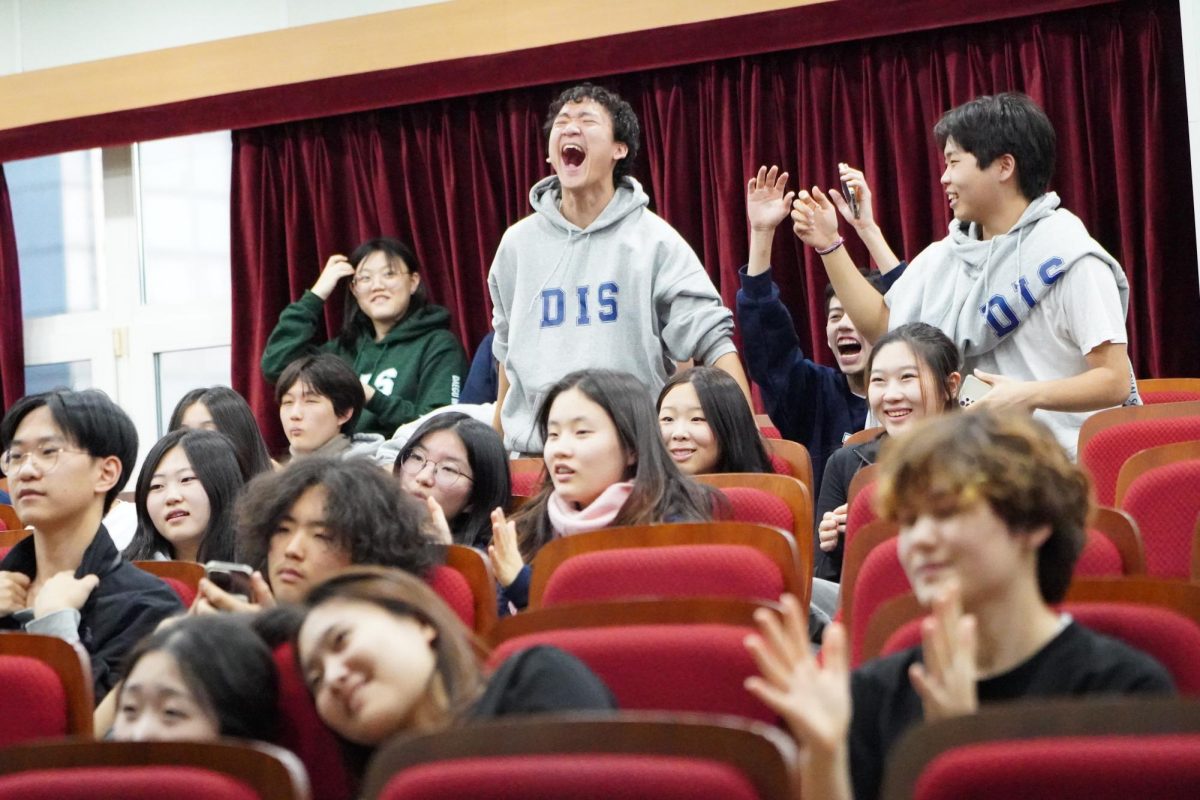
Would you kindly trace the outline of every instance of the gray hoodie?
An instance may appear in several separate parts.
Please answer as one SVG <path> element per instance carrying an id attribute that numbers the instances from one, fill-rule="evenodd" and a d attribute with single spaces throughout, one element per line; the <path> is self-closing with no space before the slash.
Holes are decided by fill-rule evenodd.
<path id="1" fill-rule="evenodd" d="M 507 448 L 522 452 L 540 452 L 542 444 L 535 428 L 535 417 L 541 397 L 551 385 L 573 370 L 596 368 L 623 370 L 639 378 L 651 392 L 656 394 L 674 369 L 673 361 L 695 360 L 706 365 L 733 351 L 733 319 L 695 253 L 673 228 L 647 208 L 648 198 L 636 180 L 626 177 L 601 215 L 584 230 L 565 219 L 559 209 L 560 191 L 558 177 L 548 177 L 531 188 L 530 200 L 536 212 L 506 230 L 488 277 L 493 307 L 494 355 L 505 368 L 510 386 L 501 414 Z"/>

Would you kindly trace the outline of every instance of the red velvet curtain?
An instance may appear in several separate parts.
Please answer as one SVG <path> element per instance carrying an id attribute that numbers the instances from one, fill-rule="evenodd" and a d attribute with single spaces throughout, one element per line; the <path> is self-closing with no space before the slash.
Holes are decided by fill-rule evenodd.
<path id="1" fill-rule="evenodd" d="M 643 125 L 643 154 L 636 174 L 650 192 L 652 207 L 689 239 L 732 307 L 737 287 L 736 271 L 746 258 L 745 182 L 760 163 L 778 163 L 804 184 L 834 185 L 838 160 L 863 166 L 873 185 L 880 222 L 897 253 L 910 256 L 944 234 L 950 216 L 937 179 L 943 166 L 929 130 L 943 110 L 985 92 L 1025 90 L 1046 108 L 1059 134 L 1059 160 L 1053 187 L 1124 266 L 1131 283 L 1130 342 L 1138 375 L 1197 375 L 1200 349 L 1194 336 L 1168 338 L 1168 332 L 1192 331 L 1197 294 L 1196 250 L 1178 8 L 1172 0 L 1098 6 L 998 23 L 981 24 L 601 78 L 631 101 Z M 257 367 L 263 345 L 283 306 L 314 281 L 326 256 L 382 232 L 413 241 L 435 301 L 448 306 L 469 352 L 489 327 L 490 311 L 485 280 L 503 229 L 528 213 L 527 189 L 548 171 L 540 122 L 557 87 L 536 87 L 236 132 L 233 186 L 234 383 L 248 398 L 273 442 L 281 443 L 272 396 Z M 829 364 L 820 312 L 825 277 L 819 262 L 782 227 L 776 239 L 774 269 L 809 352 Z M 340 317 L 339 301 L 327 313 L 331 333 Z M 850 249 L 863 262 L 866 251 L 854 243 Z"/>
<path id="2" fill-rule="evenodd" d="M 17 248 L 10 202 L 2 165 L 0 165 L 0 307 L 6 311 L 0 318 L 0 394 L 6 409 L 24 394 L 24 365 L 23 322 Z"/>

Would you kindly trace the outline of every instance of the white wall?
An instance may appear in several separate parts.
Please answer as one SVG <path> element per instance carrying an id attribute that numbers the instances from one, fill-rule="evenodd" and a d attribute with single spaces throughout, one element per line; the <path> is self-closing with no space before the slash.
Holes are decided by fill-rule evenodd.
<path id="1" fill-rule="evenodd" d="M 429 4 L 446 0 L 0 0 L 0 75 L 28 71 L 184 45 Z"/>
<path id="2" fill-rule="evenodd" d="M 1180 0 L 1184 60 L 1185 64 L 1186 95 L 1191 146 L 1190 148 L 1194 206 L 1197 220 L 1197 248 L 1200 253 L 1200 0 Z M 1200 276 L 1200 262 L 1196 268 Z"/>

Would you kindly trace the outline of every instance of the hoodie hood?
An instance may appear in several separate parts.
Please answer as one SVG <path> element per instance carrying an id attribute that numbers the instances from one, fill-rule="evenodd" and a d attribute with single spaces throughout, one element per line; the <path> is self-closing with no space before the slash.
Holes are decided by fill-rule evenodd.
<path id="1" fill-rule="evenodd" d="M 584 229 L 567 220 L 560 211 L 561 187 L 558 176 L 549 176 L 536 183 L 530 191 L 530 202 L 535 211 L 556 227 L 570 234 L 586 233 L 591 234 L 614 225 L 628 215 L 648 206 L 649 198 L 637 180 L 627 175 L 618 183 L 613 197 L 597 219 Z"/>
<path id="2" fill-rule="evenodd" d="M 989 262 L 1019 254 L 1020 244 L 1036 223 L 1048 217 L 1059 207 L 1061 200 L 1055 192 L 1046 192 L 1028 205 L 1016 223 L 1007 233 L 998 235 L 987 241 L 982 240 L 982 230 L 980 224 L 973 222 L 964 224 L 958 220 L 952 220 L 949 227 L 949 242 L 955 257 L 959 259 L 962 268 L 967 274 L 972 276 L 985 272 Z"/>
<path id="3" fill-rule="evenodd" d="M 441 306 L 433 304 L 427 304 L 420 309 L 406 316 L 388 332 L 378 344 L 385 347 L 394 344 L 411 342 L 424 338 L 429 332 L 440 329 L 449 329 L 451 317 L 447 309 Z M 374 338 L 369 333 L 363 336 L 374 343 Z"/>

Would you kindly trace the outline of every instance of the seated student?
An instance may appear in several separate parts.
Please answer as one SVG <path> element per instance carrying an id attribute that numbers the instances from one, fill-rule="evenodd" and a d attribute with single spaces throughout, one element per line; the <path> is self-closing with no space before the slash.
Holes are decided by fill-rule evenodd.
<path id="1" fill-rule="evenodd" d="M 0 628 L 52 635 L 83 646 L 89 653 L 96 700 L 100 700 L 119 679 L 121 664 L 128 650 L 163 619 L 182 608 L 177 595 L 163 582 L 122 559 L 100 520 L 125 484 L 137 454 L 137 431 L 126 413 L 99 390 L 53 392 L 20 398 L 0 421 L 0 466 L 7 477 L 17 512 L 34 533 L 14 546 L 0 563 Z"/>
<path id="2" fill-rule="evenodd" d="M 315 587 L 303 601 L 308 610 L 295 642 L 300 666 L 321 719 L 349 744 L 346 754 L 351 767 L 360 774 L 372 749 L 392 737 L 407 732 L 428 732 L 507 715 L 615 709 L 615 702 L 609 689 L 578 659 L 553 647 L 537 646 L 513 655 L 488 676 L 484 672 L 470 634 L 450 608 L 423 582 L 396 570 L 360 568 L 344 572 Z"/>
<path id="3" fill-rule="evenodd" d="M 402 492 L 392 477 L 365 459 L 344 460 L 316 457 L 300 459 L 279 472 L 261 474 L 246 486 L 235 509 L 239 559 L 257 570 L 253 575 L 250 602 L 222 590 L 206 579 L 202 579 L 194 613 L 207 613 L 213 610 L 242 611 L 297 603 L 310 588 L 338 570 L 353 565 L 376 565 L 398 568 L 422 577 L 435 564 L 435 552 L 428 534 L 429 520 L 425 508 Z"/>
<path id="4" fill-rule="evenodd" d="M 357 420 L 363 409 L 364 397 L 363 387 L 349 367 L 337 356 L 327 353 L 301 357 L 287 366 L 276 383 L 276 400 L 279 405 L 280 422 L 289 441 L 289 453 L 292 458 L 319 455 L 347 458 L 358 456 L 373 458 L 384 440 L 379 433 L 354 433 Z"/>
<path id="5" fill-rule="evenodd" d="M 235 561 L 235 537 L 233 527 L 233 507 L 244 482 L 231 440 L 217 431 L 183 429 L 166 434 L 151 450 L 144 463 L 135 488 L 135 501 L 139 525 L 131 543 L 123 554 L 130 560 L 178 560 L 204 563 L 210 560 Z"/>
<path id="6" fill-rule="evenodd" d="M 1060 207 L 1060 197 L 1048 190 L 1055 163 L 1055 131 L 1045 112 L 1023 93 L 979 97 L 946 112 L 934 127 L 934 137 L 944 153 L 946 168 L 941 178 L 953 215 L 948 236 L 925 249 L 885 297 L 863 280 L 841 245 L 834 208 L 819 188 L 796 197 L 792 216 L 797 237 L 819 251 L 827 272 L 847 310 L 868 340 L 874 341 L 890 328 L 918 320 L 937 325 L 959 346 L 967 369 L 993 387 L 977 404 L 977 408 L 1018 408 L 1032 413 L 1051 427 L 1062 446 L 1074 457 L 1080 426 L 1090 413 L 1110 406 L 1140 404 L 1126 345 L 1125 317 L 1128 307 L 1128 284 L 1120 264 L 1092 238 L 1078 217 Z"/>
<path id="7" fill-rule="evenodd" d="M 917 722 L 973 713 L 979 705 L 1028 698 L 1173 691 L 1172 678 L 1157 661 L 1119 641 L 1092 632 L 1051 607 L 1063 599 L 1084 540 L 1089 506 L 1089 483 L 1045 426 L 1020 413 L 980 411 L 925 422 L 883 448 L 878 500 L 883 517 L 900 525 L 899 557 L 918 600 L 933 611 L 923 624 L 921 646 L 869 662 L 849 674 L 846 632 L 839 623 L 826 628 L 821 666 L 812 658 L 802 617 L 793 598 L 785 598 L 783 618 L 769 611 L 756 614 L 761 632 L 746 642 L 763 674 L 747 681 L 747 688 L 782 716 L 806 753 L 800 784 L 804 797 L 873 799 L 880 794 L 885 759 L 900 735 Z"/>
<path id="8" fill-rule="evenodd" d="M 297 358 L 318 351 L 314 339 L 324 338 L 324 306 L 341 280 L 349 278 L 341 334 L 318 348 L 339 357 L 361 379 L 365 392 L 365 407 L 354 431 L 390 436 L 400 425 L 436 408 L 456 402 L 467 367 L 464 350 L 450 328 L 450 313 L 443 307 L 430 303 L 421 276 L 421 266 L 414 251 L 397 239 L 382 237 L 365 241 L 347 257 L 332 254 L 314 286 L 283 311 L 263 353 L 261 365 L 266 380 L 277 383 L 285 368 Z"/>
<path id="9" fill-rule="evenodd" d="M 957 348 L 949 338 L 938 329 L 923 323 L 911 323 L 885 334 L 876 344 L 867 362 L 868 396 L 872 415 L 881 422 L 884 433 L 873 441 L 841 448 L 829 459 L 816 505 L 815 576 L 829 581 L 840 582 L 848 506 L 847 499 L 852 478 L 862 467 L 875 463 L 881 447 L 888 437 L 898 435 L 923 418 L 954 410 L 960 382 L 961 359 Z"/>
<path id="10" fill-rule="evenodd" d="M 785 192 L 788 174 L 763 167 L 747 186 L 747 214 L 750 224 L 750 250 L 748 264 L 740 270 L 741 286 L 737 295 L 737 312 L 750 377 L 760 388 L 765 408 L 784 438 L 805 444 L 812 459 L 814 485 L 820 487 L 827 459 L 839 448 L 847 435 L 864 428 L 867 411 L 864 369 L 871 347 L 847 314 L 831 286 L 825 287 L 825 336 L 838 368 L 825 367 L 807 358 L 800 347 L 792 316 L 782 301 L 771 272 L 771 251 L 776 228 L 789 214 L 794 193 Z M 866 245 L 880 272 L 867 275 L 871 283 L 884 293 L 904 272 L 906 265 L 888 247 L 873 216 L 872 194 L 861 172 L 841 164 L 841 176 L 855 193 L 859 212 L 857 218 L 839 194 L 834 193 L 841 212 Z"/>
<path id="11" fill-rule="evenodd" d="M 176 405 L 169 422 L 169 430 L 174 431 L 181 428 L 217 430 L 226 435 L 232 442 L 245 480 L 249 480 L 259 473 L 275 468 L 252 411 L 243 397 L 234 390 L 226 386 L 218 386 L 196 388 L 185 394 Z"/>
<path id="12" fill-rule="evenodd" d="M 508 507 L 512 494 L 508 459 L 500 437 L 491 427 L 464 414 L 450 412 L 433 417 L 417 430 L 395 460 L 393 471 L 405 493 L 436 506 L 431 513 L 445 517 L 453 542 L 482 549 L 491 542 L 491 511 Z"/>
<path id="13" fill-rule="evenodd" d="M 662 438 L 672 459 L 683 473 L 690 475 L 731 472 L 771 473 L 773 467 L 752 414 L 739 385 L 724 371 L 709 367 L 694 367 L 677 373 L 664 386 L 658 397 L 658 417 Z"/>
<path id="14" fill-rule="evenodd" d="M 276 729 L 278 681 L 272 652 L 245 619 L 226 616 L 181 617 L 141 641 L 128 657 L 118 696 L 112 738 L 118 741 L 211 741 L 221 737 L 270 740 Z"/>
<path id="15" fill-rule="evenodd" d="M 544 445 L 544 459 L 549 480 L 508 522 L 502 510 L 493 511 L 493 541 L 488 550 L 494 570 L 508 600 L 520 609 L 526 605 L 531 571 L 527 564 L 541 547 L 554 538 L 611 527 L 669 521 L 710 521 L 719 496 L 714 490 L 691 481 L 679 471 L 664 447 L 647 387 L 630 374 L 606 370 L 587 370 L 568 374 L 548 391 L 538 412 L 537 426 Z"/>

